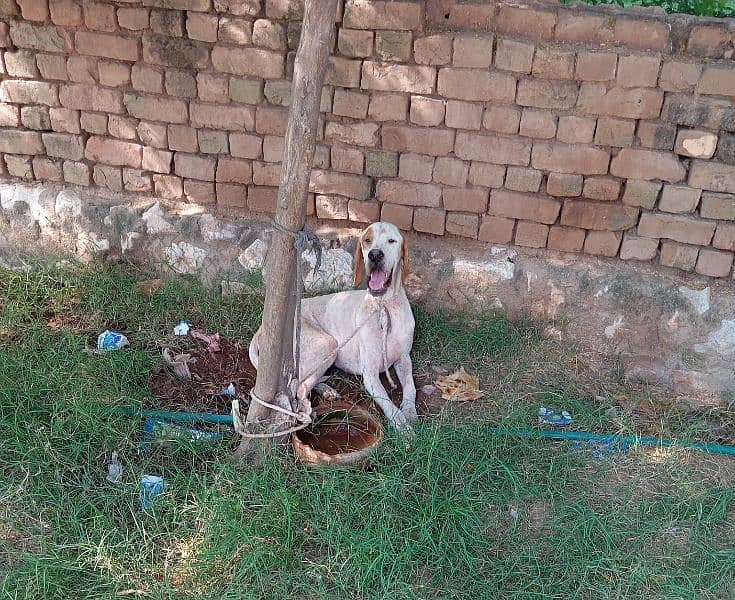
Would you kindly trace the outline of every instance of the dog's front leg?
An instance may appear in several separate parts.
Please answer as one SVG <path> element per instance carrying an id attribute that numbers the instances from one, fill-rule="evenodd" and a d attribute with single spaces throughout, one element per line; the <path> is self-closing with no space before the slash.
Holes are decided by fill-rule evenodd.
<path id="1" fill-rule="evenodd" d="M 390 400 L 387 392 L 381 382 L 377 370 L 372 370 L 368 371 L 364 371 L 363 378 L 365 387 L 370 395 L 379 406 L 390 423 L 399 431 L 410 434 L 413 430 L 404 413 L 395 406 Z"/>
<path id="2" fill-rule="evenodd" d="M 416 398 L 416 390 L 412 372 L 412 363 L 410 355 L 406 354 L 401 356 L 394 365 L 394 368 L 401 384 L 403 393 L 402 402 L 400 408 L 401 412 L 405 415 L 408 421 L 412 423 L 418 420 L 415 402 Z"/>

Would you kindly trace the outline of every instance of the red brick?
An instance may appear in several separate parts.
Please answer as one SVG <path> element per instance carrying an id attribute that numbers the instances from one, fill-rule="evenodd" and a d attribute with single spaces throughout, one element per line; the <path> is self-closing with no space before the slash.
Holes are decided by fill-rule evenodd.
<path id="1" fill-rule="evenodd" d="M 381 206 L 381 221 L 392 223 L 400 229 L 406 231 L 411 230 L 412 226 L 414 209 L 410 207 L 387 203 L 383 203 Z"/>
<path id="2" fill-rule="evenodd" d="M 350 88 L 360 88 L 361 61 L 332 56 L 330 57 L 324 82 L 327 85 Z"/>
<path id="3" fill-rule="evenodd" d="M 528 165 L 531 153 L 531 144 L 529 140 L 499 137 L 494 135 L 486 135 L 470 133 L 459 131 L 456 136 L 455 155 L 466 160 L 477 160 L 486 162 L 524 166 Z"/>
<path id="4" fill-rule="evenodd" d="M 84 155 L 84 143 L 82 137 L 63 133 L 44 133 L 42 136 L 44 145 L 48 156 L 73 160 L 78 161 L 82 159 Z"/>
<path id="5" fill-rule="evenodd" d="M 17 127 L 20 125 L 19 108 L 11 104 L 0 103 L 0 127 Z"/>
<path id="6" fill-rule="evenodd" d="M 641 216 L 638 228 L 638 234 L 645 237 L 664 238 L 684 243 L 700 245 L 708 245 L 713 237 L 716 224 L 711 222 L 703 221 L 691 217 L 661 213 L 652 213 L 644 212 Z"/>
<path id="7" fill-rule="evenodd" d="M 20 48 L 27 48 L 40 51 L 49 52 L 70 52 L 72 48 L 72 44 L 70 34 L 64 30 L 60 30 L 55 27 L 49 26 L 35 25 L 29 22 L 15 20 L 11 24 L 10 31 L 10 35 L 14 45 Z"/>
<path id="8" fill-rule="evenodd" d="M 481 126 L 483 108 L 481 105 L 453 100 L 448 100 L 446 106 L 446 115 L 445 119 L 447 127 L 466 129 L 479 130 Z"/>
<path id="9" fill-rule="evenodd" d="M 619 180 L 609 177 L 587 177 L 584 182 L 583 197 L 595 200 L 608 201 L 616 201 L 619 195 L 621 184 Z"/>
<path id="10" fill-rule="evenodd" d="M 21 104 L 42 104 L 48 106 L 58 106 L 59 102 L 58 100 L 57 87 L 53 84 L 35 81 L 13 80 L 5 80 L 0 83 L 0 101 Z"/>
<path id="11" fill-rule="evenodd" d="M 205 181 L 215 181 L 215 175 L 216 159 L 178 152 L 174 156 L 174 173 L 179 176 L 189 179 L 195 179 Z"/>
<path id="12" fill-rule="evenodd" d="M 651 20 L 617 18 L 615 25 L 615 40 L 629 47 L 638 49 L 659 50 L 666 50 L 669 46 L 669 25 L 663 22 Z"/>
<path id="13" fill-rule="evenodd" d="M 553 112 L 536 110 L 525 108 L 523 110 L 520 125 L 520 135 L 530 137 L 545 139 L 549 139 L 555 137 L 557 125 L 556 122 L 556 117 Z"/>
<path id="14" fill-rule="evenodd" d="M 198 152 L 198 143 L 196 129 L 183 125 L 170 125 L 168 128 L 168 147 L 172 150 L 193 153 Z"/>
<path id="15" fill-rule="evenodd" d="M 653 260 L 657 253 L 659 243 L 658 239 L 645 238 L 637 236 L 627 231 L 624 236 L 620 252 L 620 258 L 623 260 L 633 260 L 646 261 Z"/>
<path id="16" fill-rule="evenodd" d="M 516 103 L 522 106 L 567 110 L 575 106 L 577 101 L 578 87 L 575 82 L 543 80 L 526 79 L 519 81 Z"/>
<path id="17" fill-rule="evenodd" d="M 63 133 L 75 133 L 77 134 L 81 132 L 79 116 L 79 112 L 63 108 L 51 108 L 49 113 L 52 130 Z M 0 124 L 2 124 L 2 120 L 0 118 Z"/>
<path id="18" fill-rule="evenodd" d="M 716 248 L 724 250 L 735 250 L 735 224 L 719 223 L 716 230 L 712 245 Z"/>
<path id="19" fill-rule="evenodd" d="M 276 209 L 277 188 L 273 187 L 248 186 L 247 203 L 250 210 L 263 213 L 275 213 Z"/>
<path id="20" fill-rule="evenodd" d="M 533 64 L 532 74 L 536 77 L 544 79 L 573 79 L 574 75 L 575 61 L 575 52 L 565 51 L 546 47 L 548 48 L 537 48 L 534 59 Z"/>
<path id="21" fill-rule="evenodd" d="M 80 83 L 89 84 L 93 85 L 97 83 L 98 77 L 97 58 L 82 56 L 70 56 L 67 61 L 67 71 L 69 80 Z"/>
<path id="22" fill-rule="evenodd" d="M 197 96 L 197 86 L 195 78 L 189 72 L 170 70 L 166 72 L 165 85 L 166 92 L 168 95 L 192 98 Z"/>
<path id="23" fill-rule="evenodd" d="M 504 33 L 517 34 L 534 39 L 552 40 L 554 36 L 554 29 L 556 22 L 556 14 L 550 11 L 540 10 L 535 10 L 526 6 L 520 7 L 501 5 L 498 14 L 496 24 L 497 30 Z"/>
<path id="24" fill-rule="evenodd" d="M 437 235 L 443 235 L 445 230 L 445 220 L 446 214 L 444 210 L 429 208 L 415 208 L 413 218 L 413 227 L 415 231 Z"/>
<path id="25" fill-rule="evenodd" d="M 547 245 L 549 249 L 565 252 L 580 252 L 583 247 L 586 232 L 582 229 L 558 226 L 552 226 L 549 231 Z"/>
<path id="26" fill-rule="evenodd" d="M 108 118 L 108 132 L 113 137 L 125 139 L 134 140 L 137 138 L 137 120 L 119 116 L 120 115 L 110 115 Z"/>
<path id="27" fill-rule="evenodd" d="M 712 161 L 693 160 L 690 169 L 688 184 L 692 187 L 701 188 L 707 190 L 719 192 L 735 193 L 735 166 L 720 163 Z"/>
<path id="28" fill-rule="evenodd" d="M 652 56 L 630 55 L 630 56 L 620 56 L 618 63 L 617 84 L 623 87 L 654 87 L 657 85 L 661 60 L 660 56 Z"/>
<path id="29" fill-rule="evenodd" d="M 577 56 L 576 71 L 576 78 L 583 81 L 607 81 L 615 79 L 616 74 L 618 57 L 617 54 L 600 52 L 579 52 Z"/>
<path id="30" fill-rule="evenodd" d="M 573 200 L 575 201 L 565 201 L 561 217 L 561 224 L 578 228 L 605 231 L 616 231 L 628 229 L 635 226 L 638 219 L 639 210 L 637 208 L 606 203 L 598 203 Z"/>
<path id="31" fill-rule="evenodd" d="M 348 90 L 338 89 L 334 93 L 334 97 L 332 113 L 339 116 L 344 116 L 357 119 L 366 119 L 370 98 L 368 95 Z"/>
<path id="32" fill-rule="evenodd" d="M 179 38 L 183 37 L 185 28 L 184 21 L 185 14 L 183 11 L 165 10 L 152 10 L 150 16 L 150 29 L 155 33 L 168 37 L 175 37 Z"/>
<path id="33" fill-rule="evenodd" d="M 643 147 L 662 150 L 672 150 L 674 143 L 677 130 L 676 126 L 671 124 L 652 121 L 639 121 L 637 135 L 637 142 Z"/>
<path id="34" fill-rule="evenodd" d="M 38 78 L 39 72 L 36 66 L 36 60 L 35 53 L 29 50 L 17 50 L 15 51 L 5 51 L 4 56 L 5 66 L 7 74 L 12 77 L 29 78 Z"/>
<path id="35" fill-rule="evenodd" d="M 139 170 L 129 169 L 123 169 L 122 177 L 124 186 L 126 190 L 134 192 L 149 192 L 153 190 L 151 176 Z"/>
<path id="36" fill-rule="evenodd" d="M 505 186 L 507 189 L 521 192 L 538 192 L 542 181 L 542 173 L 533 169 L 522 167 L 514 167 L 512 166 L 507 168 L 505 180 Z"/>
<path id="37" fill-rule="evenodd" d="M 688 63 L 677 61 L 665 61 L 661 70 L 659 86 L 664 90 L 680 92 L 692 90 L 699 80 L 702 70 L 702 65 L 695 63 Z"/>
<path id="38" fill-rule="evenodd" d="M 230 92 L 234 79 L 231 79 L 228 86 L 228 78 L 223 76 L 214 75 L 209 73 L 200 73 L 197 73 L 197 87 L 199 98 L 204 101 L 225 104 L 229 103 Z"/>
<path id="39" fill-rule="evenodd" d="M 469 164 L 455 158 L 447 157 L 441 157 L 436 159 L 433 174 L 433 179 L 435 182 L 457 187 L 462 187 L 466 184 Z M 454 210 L 464 210 L 462 209 L 451 209 Z"/>
<path id="40" fill-rule="evenodd" d="M 431 183 L 435 159 L 434 157 L 416 154 L 405 153 L 400 155 L 399 170 L 399 176 L 402 179 L 424 183 Z"/>
<path id="41" fill-rule="evenodd" d="M 232 131 L 239 131 L 244 130 L 251 131 L 255 129 L 255 110 L 253 107 L 239 106 L 227 106 L 211 105 L 196 103 L 190 103 L 190 119 L 193 127 L 201 127 Z"/>
<path id="42" fill-rule="evenodd" d="M 82 129 L 88 133 L 103 135 L 107 133 L 108 116 L 104 114 L 97 114 L 85 112 L 82 112 L 80 116 L 80 124 Z"/>
<path id="43" fill-rule="evenodd" d="M 363 152 L 357 149 L 341 147 L 332 147 L 331 152 L 331 162 L 332 168 L 336 171 L 358 174 L 363 174 L 364 157 Z"/>
<path id="44" fill-rule="evenodd" d="M 382 29 L 405 30 L 420 30 L 422 25 L 421 6 L 411 2 L 368 0 L 346 0 L 344 11 L 344 27 L 356 29 Z"/>
<path id="45" fill-rule="evenodd" d="M 252 29 L 253 25 L 251 21 L 223 16 L 219 19 L 218 36 L 219 41 L 232 44 L 243 45 L 249 45 L 252 40 Z"/>
<path id="46" fill-rule="evenodd" d="M 29 180 L 33 180 L 33 174 L 31 158 L 28 156 L 9 155 L 5 155 L 5 165 L 8 173 L 13 177 Z"/>
<path id="47" fill-rule="evenodd" d="M 601 149 L 583 146 L 568 145 L 557 142 L 537 142 L 533 144 L 532 161 L 532 166 L 537 169 L 552 171 L 559 173 L 574 173 L 587 175 L 606 174 L 610 155 Z"/>
<path id="48" fill-rule="evenodd" d="M 343 173 L 314 169 L 311 173 L 309 191 L 324 194 L 334 194 L 362 200 L 368 199 L 371 194 L 371 180 L 367 177 Z"/>
<path id="49" fill-rule="evenodd" d="M 459 29 L 465 28 L 473 30 L 485 30 L 490 29 L 494 26 L 495 8 L 494 4 L 459 4 L 454 0 L 428 0 L 426 4 L 427 21 L 434 25 Z"/>
<path id="50" fill-rule="evenodd" d="M 48 9 L 48 4 L 47 0 L 16 0 L 20 8 L 21 14 L 24 19 L 31 21 L 45 21 L 48 17 L 49 14 Z"/>
<path id="51" fill-rule="evenodd" d="M 594 141 L 596 145 L 620 147 L 628 147 L 632 145 L 636 122 L 632 120 L 628 120 L 605 117 L 601 117 L 598 121 Z"/>
<path id="52" fill-rule="evenodd" d="M 257 16 L 260 12 L 263 4 L 262 0 L 214 0 L 214 9 L 219 12 L 225 12 L 240 16 Z M 289 10 L 290 1 L 286 0 L 285 7 L 282 5 L 274 8 L 271 2 L 266 2 L 266 11 L 269 17 L 274 10 L 277 12 L 285 10 L 284 16 L 289 16 Z"/>
<path id="53" fill-rule="evenodd" d="M 117 140 L 93 136 L 87 140 L 85 152 L 85 158 L 94 161 L 116 166 L 129 166 L 135 168 L 140 168 L 142 161 L 142 148 L 139 144 Z"/>
<path id="54" fill-rule="evenodd" d="M 492 35 L 480 37 L 472 35 L 462 35 L 454 38 L 453 46 L 454 50 L 452 64 L 457 67 L 482 68 L 486 68 L 492 66 L 493 56 L 493 47 L 494 39 Z"/>
<path id="55" fill-rule="evenodd" d="M 90 186 L 90 169 L 87 164 L 79 162 L 65 161 L 63 164 L 63 173 L 64 181 L 75 185 L 86 186 Z"/>
<path id="56" fill-rule="evenodd" d="M 384 202 L 414 206 L 421 206 L 438 208 L 442 208 L 441 197 L 441 187 L 437 185 L 407 182 L 396 180 L 380 180 L 377 185 L 377 198 Z"/>
<path id="57" fill-rule="evenodd" d="M 167 129 L 166 125 L 151 123 L 143 121 L 138 123 L 137 130 L 138 136 L 143 144 L 157 148 L 164 149 L 168 149 Z"/>
<path id="58" fill-rule="evenodd" d="M 102 85 L 113 87 L 123 87 L 128 85 L 131 80 L 131 70 L 130 66 L 124 63 L 107 61 L 100 61 L 98 65 L 99 80 Z"/>
<path id="59" fill-rule="evenodd" d="M 515 244 L 519 246 L 538 248 L 545 248 L 549 232 L 549 226 L 528 221 L 518 221 L 515 232 Z"/>
<path id="60" fill-rule="evenodd" d="M 246 75 L 258 77 L 264 79 L 281 79 L 284 74 L 284 59 L 283 54 L 257 48 L 236 48 L 221 46 L 215 46 L 211 52 L 212 63 L 216 71 L 238 75 Z"/>
<path id="61" fill-rule="evenodd" d="M 32 166 L 35 179 L 45 181 L 63 181 L 62 166 L 61 161 L 54 161 L 50 159 L 41 157 L 34 157 L 32 161 Z"/>
<path id="62" fill-rule="evenodd" d="M 706 94 L 730 96 L 735 96 L 735 68 L 712 66 L 706 66 L 695 90 L 699 94 Z"/>
<path id="63" fill-rule="evenodd" d="M 377 124 L 364 122 L 358 123 L 347 123 L 327 122 L 325 129 L 325 140 L 333 142 L 340 142 L 353 145 L 372 147 L 376 146 L 379 140 L 378 136 L 379 128 Z"/>
<path id="64" fill-rule="evenodd" d="M 122 93 L 114 90 L 109 90 L 92 86 L 77 84 L 69 84 L 67 85 L 62 85 L 59 91 L 59 99 L 62 106 L 69 109 L 97 111 L 111 113 L 123 113 L 124 109 Z"/>
<path id="65" fill-rule="evenodd" d="M 514 102 L 516 90 L 516 79 L 510 74 L 483 70 L 448 68 L 441 68 L 438 74 L 438 93 L 444 97 L 463 100 L 480 101 Z"/>
<path id="66" fill-rule="evenodd" d="M 637 149 L 623 148 L 613 159 L 610 165 L 610 173 L 616 176 L 625 178 L 651 180 L 660 179 L 672 183 L 683 180 L 686 175 L 686 170 L 674 154 Z"/>
<path id="67" fill-rule="evenodd" d="M 419 94 L 431 94 L 434 90 L 434 82 L 436 78 L 436 68 L 427 66 L 412 66 L 392 64 L 377 63 L 369 61 L 364 61 L 362 69 L 362 79 L 361 88 L 370 90 L 404 92 Z"/>
<path id="68" fill-rule="evenodd" d="M 435 126 L 439 125 L 443 122 L 445 109 L 444 102 L 442 99 L 437 99 L 420 96 L 412 96 L 410 112 L 410 119 L 412 123 L 425 126 Z"/>
<path id="69" fill-rule="evenodd" d="M 476 239 L 477 237 L 479 219 L 478 215 L 458 212 L 458 213 L 447 212 L 445 228 L 447 233 L 454 235 Z"/>
<path id="70" fill-rule="evenodd" d="M 498 217 L 483 215 L 479 230 L 478 239 L 485 242 L 500 244 L 508 244 L 513 240 L 515 220 Z"/>
<path id="71" fill-rule="evenodd" d="M 77 2 L 70 0 L 49 0 L 49 6 L 51 19 L 54 24 L 61 26 L 77 26 L 82 24 L 82 11 L 81 7 Z"/>
<path id="72" fill-rule="evenodd" d="M 612 88 L 607 90 L 605 84 L 589 83 L 583 83 L 579 95 L 578 107 L 585 113 L 594 115 L 615 116 L 637 119 L 656 118 L 660 115 L 663 100 L 663 92 L 657 89 L 635 88 Z"/>
<path id="73" fill-rule="evenodd" d="M 189 202 L 199 204 L 214 204 L 216 200 L 215 183 L 185 179 L 183 189 L 185 199 Z"/>
<path id="74" fill-rule="evenodd" d="M 699 56 L 710 58 L 723 58 L 728 49 L 732 49 L 731 42 L 731 34 L 723 28 L 714 26 L 709 26 L 702 25 L 693 27 L 688 40 L 687 49 L 688 53 Z"/>
<path id="75" fill-rule="evenodd" d="M 348 216 L 350 221 L 361 223 L 370 223 L 378 221 L 380 218 L 380 204 L 374 200 L 364 201 L 350 199 L 348 202 Z"/>
<path id="76" fill-rule="evenodd" d="M 286 36 L 282 26 L 277 22 L 266 19 L 257 19 L 254 23 L 253 27 L 252 42 L 255 46 L 259 46 L 273 50 L 286 50 Z"/>
<path id="77" fill-rule="evenodd" d="M 208 14 L 190 12 L 187 14 L 186 27 L 188 36 L 192 39 L 209 42 L 216 42 L 218 38 L 218 20 L 217 16 Z"/>
<path id="78" fill-rule="evenodd" d="M 368 114 L 371 119 L 378 121 L 405 121 L 408 109 L 409 98 L 405 95 L 387 94 L 372 94 L 369 106 Z"/>
<path id="79" fill-rule="evenodd" d="M 252 183 L 252 166 L 250 162 L 226 157 L 220 157 L 217 163 L 216 177 L 216 181 L 222 183 L 233 183 L 248 184 Z"/>
<path id="80" fill-rule="evenodd" d="M 573 116 L 560 116 L 556 135 L 558 140 L 570 144 L 584 144 L 591 143 L 594 136 L 596 124 L 596 120 L 592 118 L 588 118 Z"/>
<path id="81" fill-rule="evenodd" d="M 140 31 L 149 27 L 149 14 L 147 9 L 139 8 L 133 8 L 121 7 L 117 9 L 117 16 L 118 22 L 121 28 L 136 31 Z"/>
<path id="82" fill-rule="evenodd" d="M 614 19 L 607 15 L 601 14 L 580 13 L 576 8 L 572 10 L 560 10 L 558 14 L 558 21 L 555 31 L 555 36 L 558 41 L 569 42 L 596 43 L 607 43 L 615 40 L 613 27 Z"/>
<path id="83" fill-rule="evenodd" d="M 147 97 L 136 94 L 125 94 L 124 100 L 128 113 L 136 118 L 173 123 L 185 123 L 188 119 L 186 102 L 180 100 L 157 97 Z"/>
<path id="84" fill-rule="evenodd" d="M 488 214 L 510 218 L 534 221 L 549 224 L 553 224 L 556 220 L 561 206 L 560 202 L 548 197 L 537 195 L 526 194 L 494 189 L 491 193 Z"/>
<path id="85" fill-rule="evenodd" d="M 696 272 L 702 275 L 713 277 L 726 277 L 730 272 L 733 262 L 733 252 L 725 252 L 705 248 L 700 250 L 698 259 L 696 265 Z"/>
<path id="86" fill-rule="evenodd" d="M 636 206 L 648 209 L 652 209 L 655 205 L 658 194 L 662 187 L 662 183 L 631 179 L 626 182 L 624 194 L 622 200 L 623 203 L 631 206 Z"/>
<path id="87" fill-rule="evenodd" d="M 155 195 L 161 197 L 171 199 L 179 199 L 183 194 L 183 180 L 179 177 L 168 175 L 162 175 L 154 174 L 153 177 Z"/>
<path id="88" fill-rule="evenodd" d="M 504 179 L 506 168 L 503 166 L 473 161 L 469 171 L 468 180 L 471 185 L 489 187 L 502 187 Z"/>
<path id="89" fill-rule="evenodd" d="M 131 80 L 133 88 L 140 91 L 155 93 L 161 93 L 163 89 L 163 73 L 156 69 L 143 64 L 136 64 L 132 66 L 131 76 Z"/>
<path id="90" fill-rule="evenodd" d="M 488 201 L 488 191 L 481 188 L 451 188 L 445 187 L 443 191 L 443 198 L 444 208 L 449 211 L 454 211 L 484 213 L 487 207 Z"/>
<path id="91" fill-rule="evenodd" d="M 689 246 L 667 241 L 663 241 L 661 247 L 660 261 L 662 265 L 676 268 L 687 271 L 691 271 L 694 269 L 698 254 L 699 248 L 695 246 Z"/>
<path id="92" fill-rule="evenodd" d="M 264 134 L 284 136 L 288 119 L 288 111 L 282 108 L 262 106 L 258 106 L 256 112 L 256 132 L 260 134 Z"/>
<path id="93" fill-rule="evenodd" d="M 385 125 L 382 129 L 382 147 L 388 150 L 423 153 L 438 156 L 449 154 L 454 146 L 454 134 L 453 130 L 447 130 L 401 126 L 389 126 Z"/>
<path id="94" fill-rule="evenodd" d="M 233 156 L 242 158 L 255 159 L 260 158 L 262 151 L 262 139 L 254 135 L 239 133 L 232 133 L 229 140 L 230 144 L 230 152 Z"/>
<path id="95" fill-rule="evenodd" d="M 498 69 L 527 74 L 531 73 L 533 61 L 535 45 L 513 40 L 499 39 L 497 47 L 495 61 L 495 67 Z M 455 56 L 456 54 L 456 40 L 455 42 Z M 457 64 L 455 57 L 455 65 Z"/>
<path id="96" fill-rule="evenodd" d="M 84 13 L 84 21 L 87 28 L 95 31 L 114 32 L 117 28 L 117 22 L 115 16 L 115 7 L 101 2 L 88 2 L 83 5 Z"/>
<path id="97" fill-rule="evenodd" d="M 518 132 L 521 115 L 521 111 L 515 107 L 496 105 L 491 104 L 486 108 L 483 119 L 483 127 L 489 130 L 501 133 L 513 134 Z"/>
<path id="98" fill-rule="evenodd" d="M 672 185 L 666 184 L 663 188 L 658 208 L 663 211 L 678 213 L 694 211 L 699 203 L 701 194 L 701 190 L 688 187 L 684 185 Z"/>
<path id="99" fill-rule="evenodd" d="M 134 39 L 119 36 L 78 31 L 75 38 L 76 48 L 80 54 L 134 62 L 139 59 L 139 55 L 138 42 Z"/>
<path id="100" fill-rule="evenodd" d="M 339 28 L 338 49 L 341 54 L 348 57 L 354 58 L 371 56 L 373 51 L 373 37 L 374 35 L 372 31 L 368 31 Z"/>
<path id="101" fill-rule="evenodd" d="M 439 34 L 416 39 L 414 42 L 414 59 L 417 64 L 426 65 L 444 65 L 449 63 L 451 59 L 452 41 L 451 37 Z M 443 218 L 442 220 L 442 232 L 443 230 Z M 364 55 L 368 56 L 371 52 Z"/>
<path id="102" fill-rule="evenodd" d="M 336 196 L 316 195 L 316 216 L 321 219 L 344 220 L 349 219 L 348 206 L 348 199 L 340 196 Z"/>
<path id="103" fill-rule="evenodd" d="M 700 210 L 700 215 L 704 218 L 723 220 L 735 220 L 735 195 L 718 193 L 704 192 L 702 195 L 702 200 Z"/>
<path id="104" fill-rule="evenodd" d="M 582 192 L 583 178 L 581 175 L 571 174 L 549 173 L 547 180 L 547 194 L 558 197 L 569 197 L 580 196 Z"/>
<path id="105" fill-rule="evenodd" d="M 168 151 L 160 150 L 148 147 L 143 147 L 142 163 L 142 167 L 144 170 L 166 174 L 170 173 L 171 167 L 172 153 Z"/>
<path id="106" fill-rule="evenodd" d="M 622 240 L 622 233 L 618 232 L 604 231 L 588 231 L 584 245 L 584 252 L 588 254 L 612 257 L 616 256 Z"/>
<path id="107" fill-rule="evenodd" d="M 239 208 L 245 208 L 247 205 L 247 188 L 242 185 L 236 185 L 228 183 L 216 183 L 216 200 L 218 205 L 221 206 Z"/>

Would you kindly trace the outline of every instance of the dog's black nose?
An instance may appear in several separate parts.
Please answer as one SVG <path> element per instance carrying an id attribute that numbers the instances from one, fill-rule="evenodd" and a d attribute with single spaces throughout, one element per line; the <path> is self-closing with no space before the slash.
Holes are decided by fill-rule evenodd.
<path id="1" fill-rule="evenodd" d="M 369 251 L 368 256 L 369 260 L 374 263 L 380 263 L 384 257 L 384 252 L 378 249 L 374 249 Z"/>

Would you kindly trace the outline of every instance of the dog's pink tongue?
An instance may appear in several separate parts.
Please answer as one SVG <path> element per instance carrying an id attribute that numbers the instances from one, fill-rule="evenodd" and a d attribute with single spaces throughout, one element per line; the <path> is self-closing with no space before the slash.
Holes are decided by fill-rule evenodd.
<path id="1" fill-rule="evenodd" d="M 380 290 L 384 288 L 387 280 L 387 275 L 383 272 L 377 269 L 371 273 L 369 280 L 369 288 L 372 290 Z"/>

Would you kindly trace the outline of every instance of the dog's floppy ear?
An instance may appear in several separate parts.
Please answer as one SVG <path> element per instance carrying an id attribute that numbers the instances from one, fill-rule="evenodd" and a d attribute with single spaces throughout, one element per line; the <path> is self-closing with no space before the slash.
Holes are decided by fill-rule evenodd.
<path id="1" fill-rule="evenodd" d="M 354 258 L 354 271 L 353 286 L 358 287 L 361 283 L 364 278 L 364 260 L 362 246 L 362 234 L 358 239 L 357 246 Z"/>
<path id="2" fill-rule="evenodd" d="M 401 260 L 402 264 L 401 275 L 402 282 L 405 283 L 408 276 L 410 272 L 409 265 L 409 257 L 407 241 L 404 236 L 402 243 L 402 251 Z"/>

